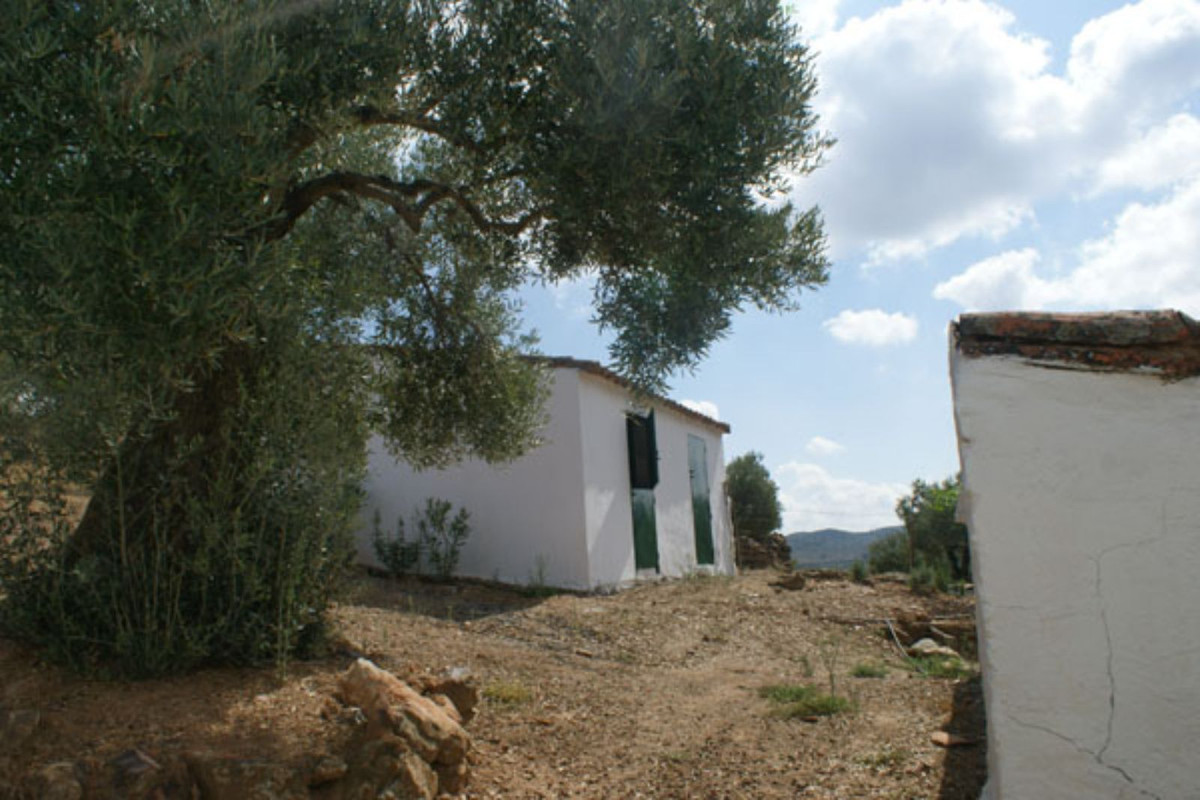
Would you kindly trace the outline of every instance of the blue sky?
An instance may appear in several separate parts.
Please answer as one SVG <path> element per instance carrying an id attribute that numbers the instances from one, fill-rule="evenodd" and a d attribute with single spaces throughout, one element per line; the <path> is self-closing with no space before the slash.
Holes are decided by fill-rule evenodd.
<path id="1" fill-rule="evenodd" d="M 947 324 L 965 310 L 1031 309 L 1072 310 L 1172 307 L 1200 316 L 1200 0 L 1145 0 L 1130 4 L 1100 0 L 1036 0 L 987 3 L 975 0 L 796 0 L 789 5 L 817 56 L 821 126 L 839 139 L 824 168 L 793 185 L 792 199 L 798 206 L 819 205 L 825 216 L 833 265 L 829 285 L 801 297 L 802 310 L 787 315 L 743 314 L 697 372 L 672 379 L 671 395 L 730 422 L 725 458 L 760 450 L 781 491 L 787 532 L 835 526 L 857 531 L 895 522 L 893 503 L 914 478 L 942 479 L 958 469 L 947 367 Z M 540 332 L 543 352 L 605 360 L 605 342 L 588 320 L 589 285 L 579 282 L 525 292 L 527 321 Z"/>

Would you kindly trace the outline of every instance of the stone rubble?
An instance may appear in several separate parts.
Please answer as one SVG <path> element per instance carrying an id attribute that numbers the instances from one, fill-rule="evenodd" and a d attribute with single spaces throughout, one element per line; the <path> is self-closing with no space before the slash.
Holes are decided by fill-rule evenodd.
<path id="1" fill-rule="evenodd" d="M 474 717 L 480 694 L 471 676 L 460 670 L 444 676 L 416 675 L 408 682 L 360 657 L 339 678 L 336 699 L 330 697 L 325 710 L 352 730 L 339 745 L 339 752 L 314 752 L 295 764 L 237 754 L 184 750 L 181 755 L 150 754 L 132 746 L 105 763 L 84 759 L 34 766 L 23 786 L 25 795 L 48 800 L 123 800 L 127 798 L 155 798 L 159 800 L 232 800 L 240 797 L 261 800 L 356 800 L 360 798 L 389 798 L 393 800 L 428 800 L 461 792 L 468 786 L 471 739 L 463 725 Z M 16 750 L 40 723 L 37 711 L 0 712 L 0 728 L 5 734 L 0 750 Z"/>

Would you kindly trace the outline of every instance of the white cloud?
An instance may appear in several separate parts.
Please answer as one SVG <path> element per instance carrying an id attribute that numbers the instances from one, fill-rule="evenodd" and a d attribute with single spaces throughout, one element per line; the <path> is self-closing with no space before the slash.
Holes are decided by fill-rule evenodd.
<path id="1" fill-rule="evenodd" d="M 824 35 L 836 27 L 841 0 L 800 0 L 789 4 L 788 11 L 793 20 L 800 25 L 802 38 L 811 39 Z"/>
<path id="2" fill-rule="evenodd" d="M 836 477 L 818 465 L 810 463 L 788 462 L 773 473 L 780 487 L 780 499 L 783 509 L 784 531 L 791 532 L 833 527 L 849 530 L 867 530 L 898 523 L 894 510 L 896 500 L 910 490 L 904 484 L 872 483 L 852 478 Z"/>
<path id="3" fill-rule="evenodd" d="M 1032 219 L 1036 201 L 1077 186 L 1095 186 L 1097 166 L 1123 152 L 1171 114 L 1200 83 L 1200 3 L 1195 0 L 1145 0 L 1089 22 L 1074 39 L 1065 72 L 1050 72 L 1049 43 L 1021 32 L 1011 12 L 981 0 L 906 0 L 863 18 L 852 18 L 819 39 L 816 45 L 820 89 L 815 103 L 824 127 L 839 139 L 824 168 L 797 183 L 794 200 L 801 205 L 818 202 L 824 211 L 834 257 L 865 253 L 872 262 L 916 257 L 966 237 L 999 237 Z"/>
<path id="4" fill-rule="evenodd" d="M 806 445 L 806 450 L 810 455 L 823 456 L 833 455 L 845 450 L 844 446 L 833 440 L 820 436 L 815 436 L 810 439 Z"/>
<path id="5" fill-rule="evenodd" d="M 1135 122 L 1175 99 L 1179 94 L 1200 86 L 1200 4 L 1193 0 L 1143 0 L 1089 21 L 1072 41 L 1066 76 L 1078 92 L 1111 122 L 1121 118 Z"/>
<path id="6" fill-rule="evenodd" d="M 910 342 L 917 336 L 918 324 L 916 318 L 899 312 L 888 313 L 878 309 L 870 309 L 861 311 L 845 310 L 823 323 L 823 327 L 836 339 L 845 343 L 873 346 L 883 346 Z"/>
<path id="7" fill-rule="evenodd" d="M 699 400 L 683 399 L 679 402 L 683 406 L 706 416 L 712 419 L 720 420 L 718 405 L 712 402 L 705 400 Z"/>
<path id="8" fill-rule="evenodd" d="M 1107 235 L 1084 243 L 1078 250 L 1076 266 L 1062 274 L 1040 275 L 1034 270 L 1039 258 L 1033 250 L 1012 251 L 977 263 L 934 289 L 934 297 L 952 300 L 969 309 L 1065 309 L 1174 308 L 1200 315 L 1200 224 L 1200 177 L 1177 187 L 1168 197 L 1156 204 L 1131 203 L 1118 215 Z"/>
<path id="9" fill-rule="evenodd" d="M 1145 190 L 1151 190 L 1171 185 L 1200 175 L 1200 120 L 1189 114 L 1180 113 L 1172 117 L 1164 124 L 1154 128 L 1103 163 L 1098 170 L 1095 191 L 1100 191 L 1130 187 Z"/>
<path id="10" fill-rule="evenodd" d="M 1033 268 L 1040 258 L 1038 252 L 1030 247 L 1022 250 L 1008 251 L 973 264 L 962 273 L 936 286 L 933 292 L 935 298 L 954 301 L 968 310 L 981 310 L 988 311 L 1038 308 L 1046 284 L 1034 274 Z"/>

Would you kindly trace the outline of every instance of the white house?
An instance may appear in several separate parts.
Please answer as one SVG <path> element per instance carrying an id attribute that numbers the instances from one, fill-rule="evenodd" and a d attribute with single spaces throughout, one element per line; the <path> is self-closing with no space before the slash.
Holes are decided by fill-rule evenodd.
<path id="1" fill-rule="evenodd" d="M 1176 312 L 1127 312 L 1100 314 L 1006 313 L 965 315 L 952 328 L 951 370 L 963 479 L 959 511 L 968 525 L 973 561 L 987 719 L 988 793 L 990 799 L 1200 798 L 1200 496 L 1200 324 Z"/>
<path id="2" fill-rule="evenodd" d="M 621 587 L 641 579 L 701 572 L 733 574 L 735 570 L 731 525 L 725 496 L 722 436 L 730 426 L 662 397 L 636 398 L 625 380 L 596 362 L 566 358 L 547 359 L 553 378 L 543 445 L 509 465 L 493 465 L 471 460 L 444 470 L 417 471 L 389 454 L 379 438 L 371 440 L 363 526 L 358 535 L 359 562 L 379 567 L 371 540 L 376 511 L 385 531 L 394 530 L 396 518 L 404 518 L 407 532 L 414 513 L 430 497 L 447 500 L 470 513 L 471 534 L 462 549 L 457 574 L 518 584 L 540 582 L 550 586 L 587 590 Z"/>

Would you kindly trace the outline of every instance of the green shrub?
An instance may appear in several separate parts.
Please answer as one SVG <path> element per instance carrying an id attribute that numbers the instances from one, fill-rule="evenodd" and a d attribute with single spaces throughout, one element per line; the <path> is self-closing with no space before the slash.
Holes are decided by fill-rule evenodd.
<path id="1" fill-rule="evenodd" d="M 453 506 L 449 501 L 431 497 L 426 500 L 424 511 L 415 517 L 419 544 L 424 552 L 434 575 L 443 580 L 449 579 L 456 571 L 462 546 L 470 535 L 469 512 L 461 508 L 454 516 L 450 516 Z"/>
<path id="2" fill-rule="evenodd" d="M 774 704 L 773 714 L 784 718 L 828 716 L 851 709 L 853 705 L 849 699 L 824 693 L 812 686 L 797 684 L 784 684 L 760 687 L 759 695 Z"/>
<path id="3" fill-rule="evenodd" d="M 870 543 L 868 550 L 868 564 L 869 570 L 873 575 L 888 572 L 908 572 L 908 542 L 907 535 L 904 531 L 900 531 Z"/>
<path id="4" fill-rule="evenodd" d="M 214 431 L 208 438 L 114 437 L 96 461 L 113 465 L 88 481 L 91 500 L 80 524 L 66 515 L 67 476 L 51 473 L 33 440 L 22 453 L 0 441 L 0 475 L 4 475 L 8 513 L 0 515 L 0 588 L 0 625 L 7 634 L 41 647 L 44 657 L 82 672 L 139 677 L 183 671 L 210 664 L 278 663 L 312 652 L 323 636 L 325 607 L 353 558 L 352 530 L 361 500 L 360 484 L 365 455 L 365 431 L 357 403 L 348 396 L 333 414 L 309 388 L 317 371 L 339 376 L 343 362 L 315 353 L 258 364 L 251 378 L 281 387 L 277 393 L 251 394 L 232 387 L 225 407 L 199 410 L 212 415 Z M 237 463 L 237 469 L 220 469 L 224 462 Z"/>
<path id="5" fill-rule="evenodd" d="M 395 535 L 385 534 L 382 529 L 379 512 L 376 510 L 373 523 L 373 549 L 378 559 L 393 576 L 399 577 L 418 569 L 420 562 L 420 541 L 406 541 L 405 536 L 403 518 L 397 518 Z"/>
<path id="6" fill-rule="evenodd" d="M 866 583 L 868 576 L 868 569 L 866 564 L 860 560 L 855 560 L 851 566 L 849 573 L 851 580 L 857 583 Z"/>
<path id="7" fill-rule="evenodd" d="M 948 563 L 943 560 L 927 561 L 923 557 L 918 557 L 916 565 L 909 576 L 909 588 L 915 592 L 921 593 L 946 592 L 949 586 L 951 578 L 951 571 Z"/>

